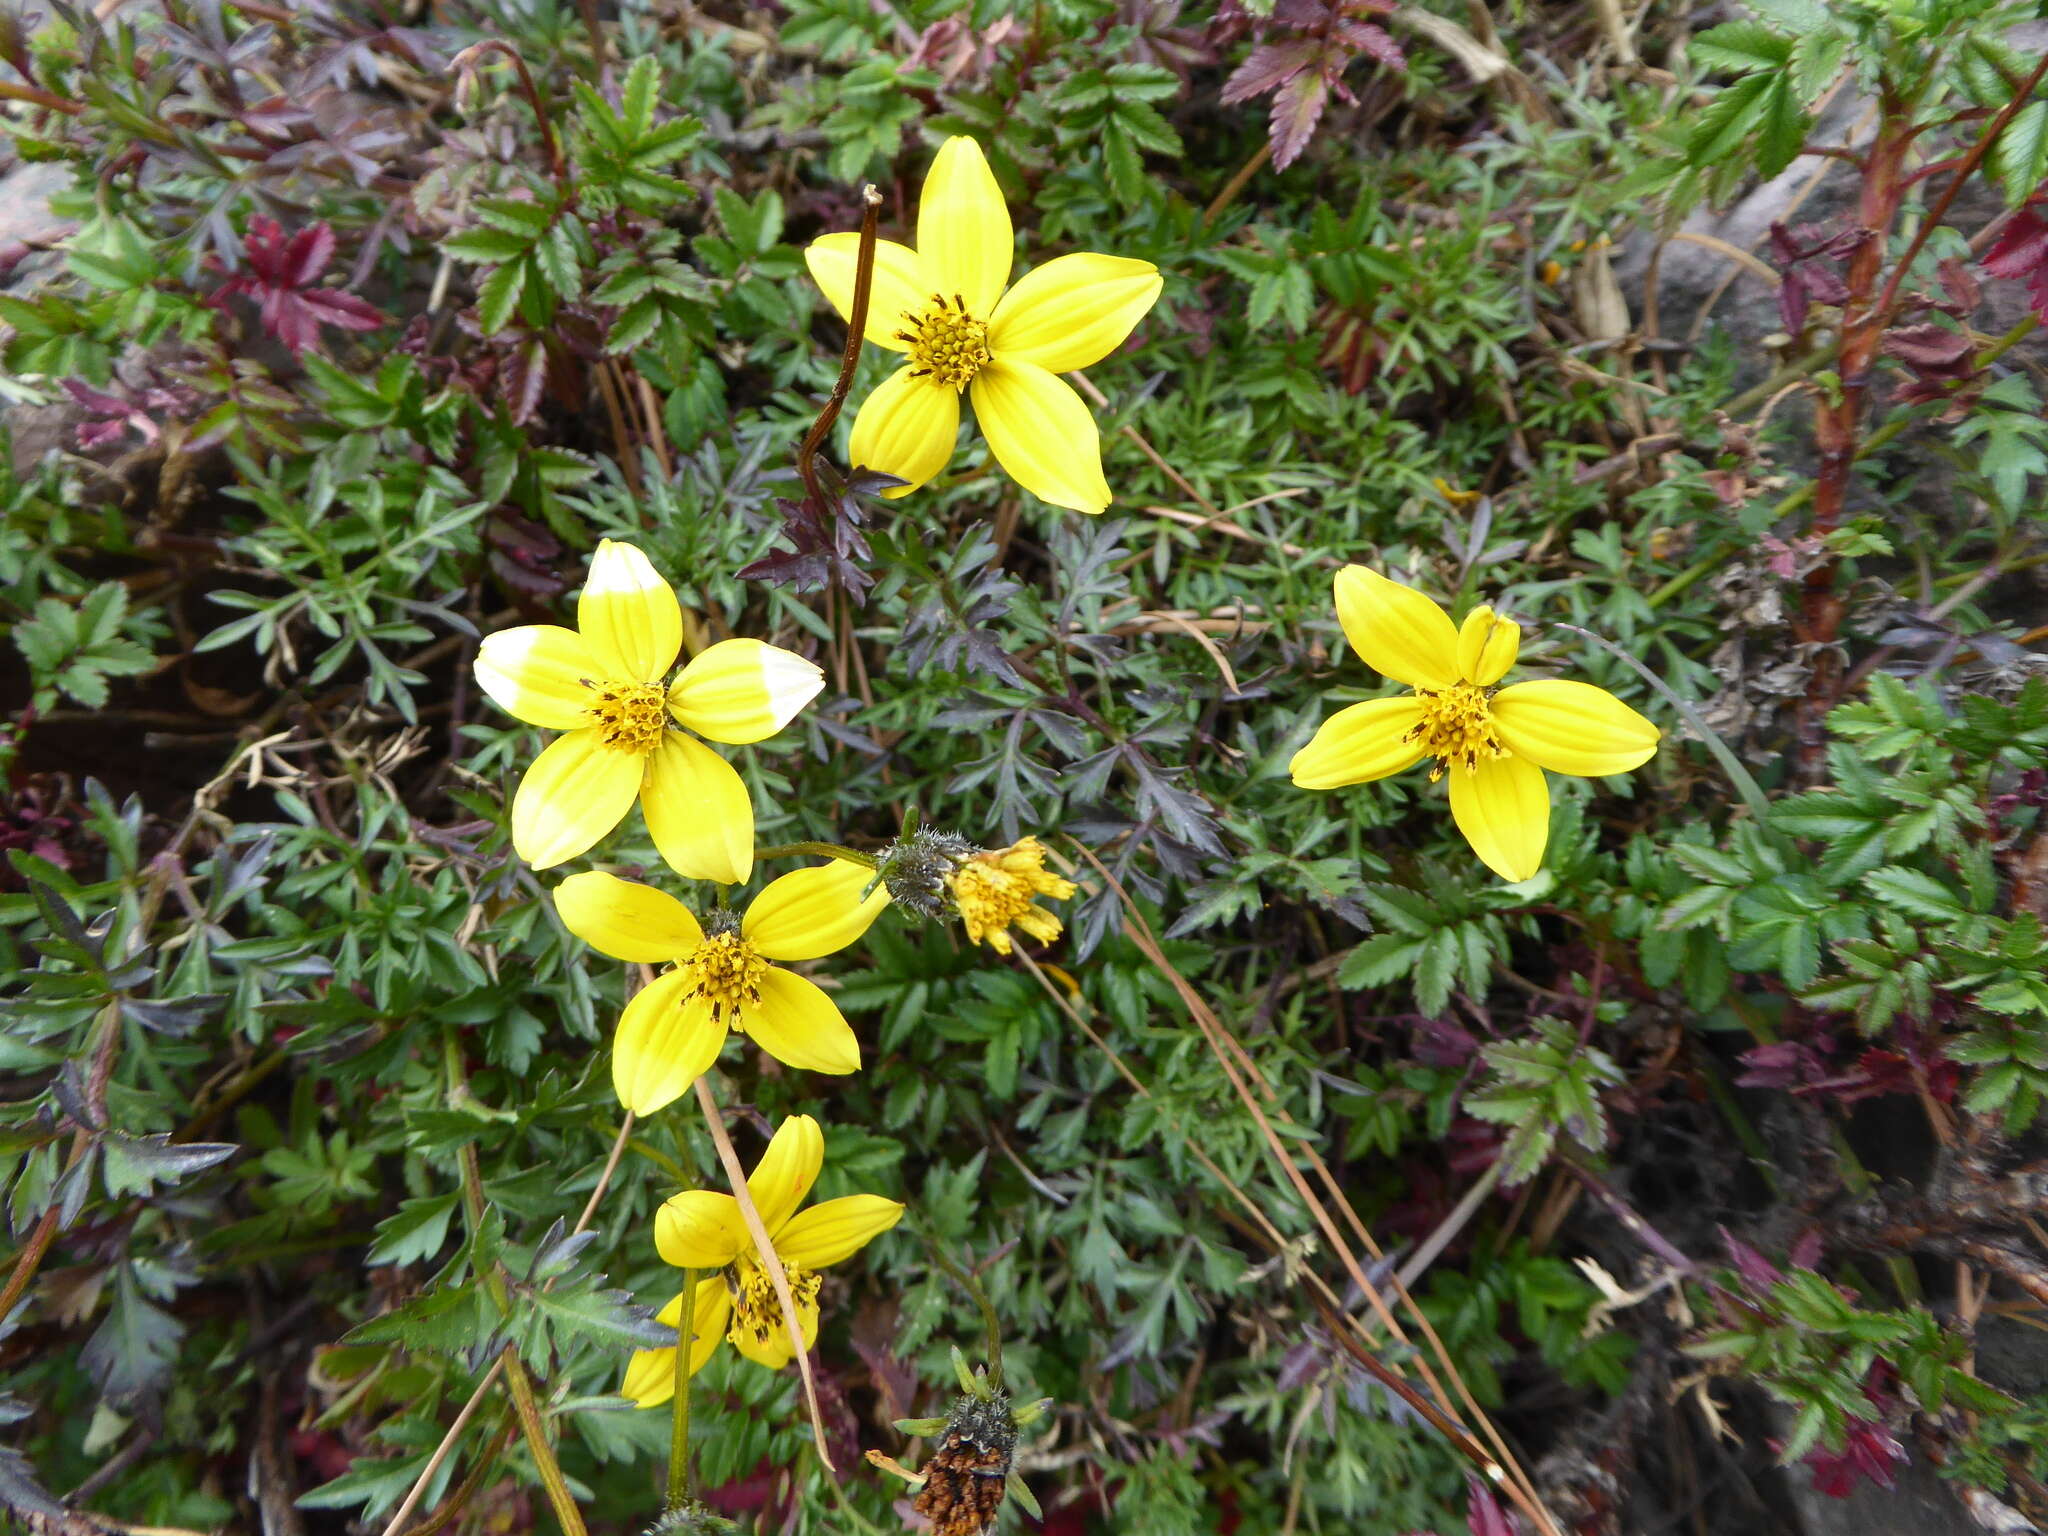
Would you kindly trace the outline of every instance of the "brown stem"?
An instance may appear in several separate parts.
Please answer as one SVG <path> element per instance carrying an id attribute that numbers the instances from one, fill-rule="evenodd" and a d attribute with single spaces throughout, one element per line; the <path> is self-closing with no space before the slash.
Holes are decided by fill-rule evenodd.
<path id="1" fill-rule="evenodd" d="M 0 100 L 9 99 L 21 101 L 74 116 L 80 115 L 84 110 L 82 105 L 32 86 L 0 81 Z"/>
<path id="2" fill-rule="evenodd" d="M 848 335 L 839 373 L 830 396 L 797 450 L 796 465 L 810 498 L 821 509 L 828 505 L 814 465 L 816 454 L 837 420 L 850 392 L 861 354 L 871 293 L 881 193 L 870 183 L 862 188 L 863 209 Z"/>
<path id="3" fill-rule="evenodd" d="M 2041 60 L 2016 90 L 2012 98 L 1992 120 L 1985 133 L 1963 158 L 1955 173 L 1921 223 L 1902 258 L 1894 270 L 1875 307 L 1880 326 L 1887 318 L 1898 291 L 1918 254 L 2005 127 L 2028 103 L 2035 88 L 2048 73 L 2048 53 Z"/>
<path id="4" fill-rule="evenodd" d="M 471 45 L 460 52 L 451 63 L 451 71 L 458 72 L 468 67 L 476 56 L 487 51 L 499 52 L 511 60 L 536 119 L 549 159 L 551 176 L 565 193 L 570 185 L 569 169 L 553 129 L 541 94 L 521 55 L 511 44 L 501 39 L 490 38 Z"/>
<path id="5" fill-rule="evenodd" d="M 2005 127 L 2025 105 L 2048 70 L 2046 54 L 1960 162 L 1879 289 L 1886 244 L 1910 180 L 1903 168 L 1915 134 L 1902 104 L 1887 93 L 1882 99 L 1879 130 L 1865 165 L 1857 217 L 1866 237 L 1849 262 L 1835 392 L 1816 407 L 1815 434 L 1820 464 L 1814 483 L 1809 533 L 1823 539 L 1841 526 L 1859 448 L 1861 418 L 1885 331 L 1914 261 Z M 1841 692 L 1841 662 L 1831 648 L 1839 632 L 1843 606 L 1835 591 L 1839 561 L 1830 555 L 1806 575 L 1797 637 L 1813 648 L 1813 674 L 1799 716 L 1799 759 L 1808 772 L 1818 768 L 1824 743 L 1822 720 Z"/>
<path id="6" fill-rule="evenodd" d="M 1203 220 L 1204 225 L 1213 224 L 1218 217 L 1242 191 L 1249 181 L 1272 158 L 1272 143 L 1268 140 L 1230 179 L 1204 211 Z"/>

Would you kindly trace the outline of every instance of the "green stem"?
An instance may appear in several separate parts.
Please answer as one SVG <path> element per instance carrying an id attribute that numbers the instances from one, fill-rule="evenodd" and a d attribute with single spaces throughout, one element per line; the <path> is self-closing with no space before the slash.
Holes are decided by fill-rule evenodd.
<path id="1" fill-rule="evenodd" d="M 759 861 L 776 858 L 809 855 L 843 860 L 873 868 L 879 867 L 879 862 L 873 855 L 836 844 L 804 841 L 755 850 L 755 859 Z"/>
<path id="2" fill-rule="evenodd" d="M 1633 655 L 1603 637 L 1572 624 L 1557 624 L 1553 627 L 1578 635 L 1606 651 L 1630 667 L 1664 699 L 1701 738 L 1752 812 L 1761 819 L 1768 812 L 1769 804 L 1761 788 L 1732 752 L 1696 711 L 1665 682 Z"/>
<path id="3" fill-rule="evenodd" d="M 948 1275 L 966 1291 L 975 1303 L 983 1318 L 986 1337 L 985 1350 L 989 1384 L 992 1389 L 1001 1390 L 1004 1380 L 1000 1320 L 984 1289 L 974 1277 L 956 1264 L 936 1237 L 927 1232 L 926 1238 L 935 1259 Z"/>
<path id="4" fill-rule="evenodd" d="M 672 1512 L 682 1509 L 689 1501 L 690 1374 L 689 1363 L 693 1353 L 695 1298 L 699 1277 L 697 1270 L 684 1269 L 682 1284 L 682 1303 L 675 1362 L 671 1449 L 667 1487 L 667 1509 Z"/>

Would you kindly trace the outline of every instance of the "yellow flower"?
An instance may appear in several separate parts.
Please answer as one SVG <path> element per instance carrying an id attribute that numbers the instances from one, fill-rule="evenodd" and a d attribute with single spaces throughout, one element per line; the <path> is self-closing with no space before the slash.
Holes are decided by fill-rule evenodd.
<path id="1" fill-rule="evenodd" d="M 850 454 L 855 463 L 911 482 L 884 494 L 902 496 L 939 474 L 953 455 L 963 389 L 970 391 L 974 410 L 996 459 L 1019 484 L 1050 504 L 1089 513 L 1103 512 L 1112 497 L 1102 473 L 1097 427 L 1084 402 L 1057 374 L 1090 366 L 1117 348 L 1158 298 L 1163 280 L 1150 262 L 1089 253 L 1065 255 L 1038 267 L 1005 292 L 1014 257 L 1013 227 L 999 188 L 976 141 L 956 136 L 941 146 L 921 191 L 915 249 L 885 240 L 877 243 L 865 339 L 908 359 L 863 405 L 853 426 Z M 859 236 L 841 233 L 821 237 L 805 250 L 810 273 L 843 319 L 851 319 Z"/>
<path id="2" fill-rule="evenodd" d="M 686 877 L 738 884 L 751 876 L 754 826 L 750 800 L 738 774 L 722 757 L 671 721 L 714 741 L 746 745 L 780 731 L 822 687 L 822 670 L 799 655 L 752 639 L 732 639 L 707 647 L 668 683 L 682 643 L 682 615 L 676 595 L 636 547 L 606 539 L 600 542 L 578 603 L 577 628 L 530 624 L 486 636 L 474 665 L 478 683 L 498 705 L 523 722 L 566 733 L 547 746 L 522 777 L 511 807 L 512 838 L 517 855 L 539 870 L 583 854 L 617 826 L 638 798 L 652 839 L 665 861 Z"/>
<path id="3" fill-rule="evenodd" d="M 1327 789 L 1381 779 L 1433 756 L 1432 782 L 1448 773 L 1453 818 L 1483 863 L 1508 882 L 1530 879 L 1540 867 L 1548 833 L 1549 795 L 1544 770 L 1585 778 L 1617 774 L 1640 766 L 1654 755 L 1661 732 L 1649 720 L 1599 687 L 1567 680 L 1535 680 L 1491 691 L 1518 656 L 1520 628 L 1482 605 L 1459 626 L 1425 595 L 1360 566 L 1345 566 L 1334 579 L 1338 618 L 1352 647 L 1367 665 L 1413 690 L 1409 694 L 1355 704 L 1330 717 L 1289 765 L 1298 787 Z"/>
<path id="4" fill-rule="evenodd" d="M 698 1283 L 692 1305 L 689 1375 L 695 1375 L 725 1337 L 748 1359 L 778 1371 L 794 1357 L 779 1300 L 732 1195 L 690 1190 L 669 1199 L 656 1214 L 656 1241 L 662 1259 L 678 1268 L 719 1271 Z M 780 1125 L 747 1185 L 763 1226 L 786 1272 L 806 1350 L 814 1344 L 818 1329 L 819 1270 L 843 1260 L 898 1222 L 904 1208 L 899 1202 L 872 1195 L 846 1196 L 797 1211 L 823 1167 L 823 1135 L 815 1119 L 800 1114 Z M 674 1396 L 676 1349 L 637 1351 L 630 1362 L 621 1391 L 644 1407 L 658 1406 Z M 685 1296 L 679 1293 L 656 1317 L 665 1325 L 679 1328 Z"/>
<path id="5" fill-rule="evenodd" d="M 570 931 L 607 955 L 630 962 L 673 965 L 632 998 L 620 1019 L 614 1040 L 613 1079 L 622 1106 L 639 1115 L 651 1114 L 679 1096 L 716 1061 L 730 1029 L 740 1029 L 772 1056 L 792 1067 L 842 1075 L 859 1070 L 861 1052 L 853 1032 L 827 993 L 805 978 L 769 962 L 819 959 L 858 940 L 889 900 L 886 888 L 861 896 L 876 873 L 850 861 L 837 860 L 776 878 L 752 900 L 743 919 L 721 908 L 701 922 L 680 902 L 663 891 L 596 871 L 572 875 L 553 892 L 558 913 Z"/>
<path id="6" fill-rule="evenodd" d="M 1062 901 L 1074 896 L 1074 883 L 1044 870 L 1045 849 L 1035 837 L 1027 837 L 1006 849 L 979 852 L 966 859 L 948 878 L 948 884 L 970 940 L 1009 956 L 1014 945 L 1008 930 L 1013 927 L 1044 944 L 1058 937 L 1063 929 L 1057 916 L 1034 905 L 1034 898 L 1042 894 Z"/>

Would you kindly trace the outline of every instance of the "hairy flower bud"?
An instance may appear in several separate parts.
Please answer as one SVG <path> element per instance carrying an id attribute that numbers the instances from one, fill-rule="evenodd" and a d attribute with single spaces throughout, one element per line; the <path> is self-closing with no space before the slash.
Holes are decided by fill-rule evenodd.
<path id="1" fill-rule="evenodd" d="M 957 835 L 919 826 L 883 850 L 878 860 L 881 876 L 893 902 L 924 920 L 939 920 L 951 912 L 950 881 L 955 872 L 975 851 L 974 845 Z"/>

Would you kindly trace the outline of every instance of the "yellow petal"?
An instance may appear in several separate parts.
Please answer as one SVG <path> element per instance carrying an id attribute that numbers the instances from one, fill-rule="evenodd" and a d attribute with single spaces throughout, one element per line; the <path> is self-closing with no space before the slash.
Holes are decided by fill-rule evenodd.
<path id="1" fill-rule="evenodd" d="M 640 801 L 650 835 L 666 863 L 683 877 L 736 885 L 751 878 L 755 823 L 746 786 L 735 769 L 710 747 L 680 732 L 669 731 L 659 749 L 646 758 L 647 774 Z"/>
<path id="2" fill-rule="evenodd" d="M 901 336 L 907 315 L 923 311 L 936 287 L 916 252 L 898 243 L 878 239 L 864 335 L 867 341 L 900 354 L 909 348 Z M 855 288 L 859 237 L 857 233 L 835 233 L 814 240 L 805 250 L 805 261 L 815 282 L 843 321 L 850 321 Z"/>
<path id="3" fill-rule="evenodd" d="M 728 1032 L 713 1016 L 707 1003 L 688 997 L 688 971 L 671 971 L 641 990 L 626 1007 L 615 1033 L 612 1069 L 615 1090 L 622 1106 L 639 1116 L 653 1113 L 682 1095 L 715 1062 Z"/>
<path id="4" fill-rule="evenodd" d="M 602 539 L 592 559 L 586 583 L 578 603 L 578 629 L 614 680 L 650 684 L 663 680 L 680 652 L 682 639 L 681 609 L 673 590 L 636 546 Z"/>
<path id="5" fill-rule="evenodd" d="M 603 872 L 589 871 L 570 876 L 553 890 L 557 911 L 572 933 L 604 954 L 623 961 L 656 964 L 677 961 L 691 954 L 704 940 L 699 922 L 676 897 L 649 885 L 621 879 Z"/>
<path id="6" fill-rule="evenodd" d="M 960 298 L 970 313 L 985 320 L 992 314 L 1008 280 L 1014 258 L 1013 229 L 1005 201 L 979 145 L 972 139 L 954 136 L 941 147 L 923 185 L 918 212 L 917 248 L 924 267 L 942 296 Z"/>
<path id="7" fill-rule="evenodd" d="M 1325 721 L 1308 744 L 1295 754 L 1289 765 L 1294 785 L 1307 789 L 1330 789 L 1384 778 L 1412 766 L 1424 755 L 1421 745 L 1405 737 L 1422 719 L 1421 701 L 1411 694 L 1350 705 Z"/>
<path id="8" fill-rule="evenodd" d="M 759 1002 L 742 1004 L 740 1027 L 767 1053 L 788 1066 L 835 1075 L 849 1074 L 860 1069 L 859 1045 L 851 1029 L 830 997 L 812 982 L 789 971 L 770 966 L 761 975 Z"/>
<path id="9" fill-rule="evenodd" d="M 742 1328 L 732 1337 L 733 1344 L 742 1356 L 771 1370 L 780 1370 L 789 1364 L 793 1355 L 787 1328 L 778 1317 L 776 1325 L 770 1330 L 766 1341 L 757 1340 L 750 1329 Z M 798 1303 L 798 1323 L 807 1353 L 815 1345 L 819 1324 L 819 1307 L 814 1297 Z"/>
<path id="10" fill-rule="evenodd" d="M 1086 405 L 1069 385 L 1044 369 L 1031 364 L 998 359 L 983 367 L 971 385 L 972 401 L 981 429 L 999 463 L 1019 484 L 1049 504 L 1088 513 L 1101 513 L 1112 499 L 1101 466 L 1098 430 Z"/>
<path id="11" fill-rule="evenodd" d="M 737 638 L 715 643 L 692 659 L 669 689 L 668 708 L 678 721 L 711 740 L 732 744 L 756 743 L 780 731 L 823 688 L 824 676 L 818 665 L 791 651 L 753 639 Z"/>
<path id="12" fill-rule="evenodd" d="M 748 1188 L 763 1226 L 772 1240 L 790 1220 L 808 1194 L 822 1168 L 825 1142 L 817 1120 L 801 1113 L 782 1121 L 748 1181 Z"/>
<path id="13" fill-rule="evenodd" d="M 905 1210 L 901 1203 L 874 1195 L 855 1195 L 824 1202 L 796 1215 L 776 1236 L 774 1245 L 786 1264 L 818 1269 L 841 1261 L 896 1224 Z"/>
<path id="14" fill-rule="evenodd" d="M 597 656 L 577 632 L 558 625 L 529 625 L 496 632 L 482 640 L 473 671 L 483 691 L 517 720 L 555 730 L 573 730 L 589 723 L 590 682 L 604 678 Z"/>
<path id="15" fill-rule="evenodd" d="M 1454 820 L 1482 862 L 1505 881 L 1518 882 L 1532 878 L 1540 868 L 1548 834 L 1549 797 L 1542 769 L 1525 759 L 1513 755 L 1481 761 L 1475 770 L 1454 761 L 1449 770 L 1449 797 Z"/>
<path id="16" fill-rule="evenodd" d="M 1654 756 L 1661 733 L 1648 719 L 1603 689 L 1576 681 L 1552 679 L 1526 682 L 1504 689 L 1490 701 L 1491 716 L 1505 746 L 1543 768 L 1568 775 L 1590 777 L 1622 773 L 1640 766 Z"/>
<path id="17" fill-rule="evenodd" d="M 1335 602 L 1339 621 L 1354 651 L 1366 665 L 1396 681 L 1418 688 L 1445 689 L 1457 684 L 1458 632 L 1442 609 L 1423 594 L 1363 566 L 1347 565 L 1335 577 Z"/>
<path id="18" fill-rule="evenodd" d="M 655 1227 L 656 1245 L 662 1259 L 675 1267 L 687 1269 L 723 1269 L 752 1247 L 736 1200 L 731 1195 L 703 1190 L 689 1190 L 671 1197 L 657 1210 Z"/>
<path id="19" fill-rule="evenodd" d="M 535 869 L 546 869 L 584 853 L 614 829 L 630 809 L 640 789 L 645 761 L 640 754 L 618 750 L 606 745 L 598 728 L 579 729 L 556 739 L 532 763 L 516 789 L 511 809 L 512 838 L 516 854 Z"/>
<path id="20" fill-rule="evenodd" d="M 990 322 L 988 342 L 993 353 L 1009 361 L 1030 363 L 1055 373 L 1088 367 L 1113 352 L 1156 302 L 1164 282 L 1151 262 L 1090 253 L 1062 256 L 1032 270 L 1002 297 Z"/>
<path id="21" fill-rule="evenodd" d="M 731 1309 L 723 1278 L 716 1276 L 698 1283 L 692 1330 L 692 1345 L 689 1373 L 692 1377 L 702 1368 L 723 1338 Z M 660 1406 L 672 1400 L 675 1383 L 675 1348 L 635 1351 L 630 1361 L 620 1392 L 644 1408 Z M 683 1297 L 680 1293 L 656 1316 L 656 1321 L 672 1328 L 680 1325 Z"/>
<path id="22" fill-rule="evenodd" d="M 1459 631 L 1457 650 L 1457 668 L 1463 680 L 1483 687 L 1491 686 L 1512 666 L 1518 654 L 1520 626 L 1498 616 L 1490 606 L 1481 606 L 1468 614 Z"/>
<path id="23" fill-rule="evenodd" d="M 907 367 L 898 370 L 866 399 L 856 417 L 848 449 L 852 464 L 896 476 L 909 483 L 883 491 L 884 496 L 898 498 L 909 494 L 944 469 L 952 455 L 959 422 L 958 391 L 927 377 L 918 377 Z"/>
<path id="24" fill-rule="evenodd" d="M 771 882 L 752 900 L 743 918 L 742 933 L 762 955 L 775 961 L 813 960 L 839 951 L 859 939 L 889 902 L 889 894 L 873 868 L 837 858 L 829 863 L 788 873 Z"/>

